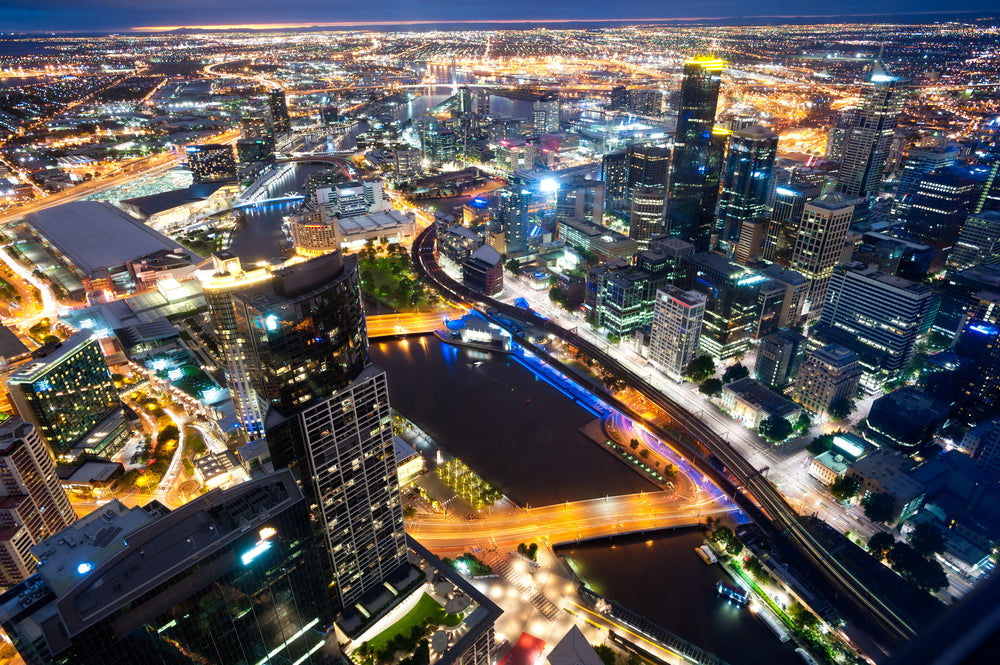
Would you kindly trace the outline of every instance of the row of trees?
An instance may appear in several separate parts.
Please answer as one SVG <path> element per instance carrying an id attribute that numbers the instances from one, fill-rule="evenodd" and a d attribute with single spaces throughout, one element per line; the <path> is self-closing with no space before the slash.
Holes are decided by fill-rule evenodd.
<path id="1" fill-rule="evenodd" d="M 917 525 L 907 538 L 908 542 L 897 541 L 891 533 L 879 532 L 872 536 L 868 544 L 870 554 L 881 561 L 886 561 L 899 576 L 924 590 L 933 593 L 948 586 L 948 579 L 943 567 L 934 557 L 946 550 L 943 534 L 937 527 L 929 523 L 922 523 Z"/>

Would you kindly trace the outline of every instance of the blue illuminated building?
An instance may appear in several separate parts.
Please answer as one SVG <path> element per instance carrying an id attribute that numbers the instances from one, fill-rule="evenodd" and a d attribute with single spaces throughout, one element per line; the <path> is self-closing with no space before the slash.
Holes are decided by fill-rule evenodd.
<path id="1" fill-rule="evenodd" d="M 261 663 L 316 665 L 338 662 L 336 641 L 329 632 L 334 612 L 321 545 L 314 539 L 306 500 L 289 470 L 251 480 L 229 490 L 215 490 L 171 512 L 157 504 L 129 509 L 115 500 L 32 549 L 40 564 L 35 574 L 0 597 L 0 623 L 28 665 L 163 665 Z"/>

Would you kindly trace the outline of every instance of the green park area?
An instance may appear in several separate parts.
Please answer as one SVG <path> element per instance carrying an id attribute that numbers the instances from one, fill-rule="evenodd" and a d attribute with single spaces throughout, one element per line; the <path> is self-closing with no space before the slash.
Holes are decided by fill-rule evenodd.
<path id="1" fill-rule="evenodd" d="M 396 653 L 409 654 L 418 648 L 418 643 L 440 626 L 453 627 L 458 625 L 463 618 L 461 614 L 448 614 L 440 604 L 427 593 L 423 593 L 415 606 L 404 616 L 380 634 L 360 646 L 356 653 L 360 657 L 360 661 L 367 664 L 404 662 L 408 659 L 400 660 L 396 658 Z"/>
<path id="2" fill-rule="evenodd" d="M 412 271 L 410 256 L 406 248 L 400 244 L 378 243 L 369 242 L 368 246 L 361 250 L 358 255 L 362 288 L 365 294 L 398 311 L 433 307 L 439 300 L 433 293 L 427 290 Z"/>

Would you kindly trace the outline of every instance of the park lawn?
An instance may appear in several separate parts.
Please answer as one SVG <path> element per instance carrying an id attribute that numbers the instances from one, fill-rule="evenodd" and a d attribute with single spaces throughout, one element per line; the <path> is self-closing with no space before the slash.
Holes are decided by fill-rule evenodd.
<path id="1" fill-rule="evenodd" d="M 403 617 L 380 634 L 369 640 L 368 644 L 373 652 L 378 652 L 393 638 L 398 634 L 409 635 L 412 628 L 427 619 L 436 626 L 456 626 L 462 619 L 461 615 L 449 615 L 440 604 L 425 592 L 417 603 L 404 617 Z"/>

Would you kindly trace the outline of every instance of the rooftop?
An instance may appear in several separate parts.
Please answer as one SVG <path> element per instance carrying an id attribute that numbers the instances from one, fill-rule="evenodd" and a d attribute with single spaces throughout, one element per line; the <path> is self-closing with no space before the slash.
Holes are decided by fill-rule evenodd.
<path id="1" fill-rule="evenodd" d="M 765 412 L 772 416 L 783 417 L 788 417 L 800 411 L 802 407 L 772 391 L 758 381 L 749 377 L 746 377 L 732 382 L 725 386 L 724 390 L 731 392 L 743 401 L 753 405 L 757 409 Z"/>
<path id="2" fill-rule="evenodd" d="M 162 249 L 175 250 L 188 254 L 181 246 L 108 203 L 95 201 L 74 201 L 26 215 L 25 219 L 30 226 L 62 252 L 73 265 L 87 277 L 104 269 L 122 266 L 130 259 L 146 255 Z"/>
<path id="3" fill-rule="evenodd" d="M 89 330 L 80 330 L 61 342 L 44 346 L 35 351 L 35 359 L 22 366 L 13 374 L 9 377 L 8 382 L 21 383 L 35 381 L 57 364 L 65 357 L 75 352 L 94 338 L 94 333 Z"/>
<path id="4" fill-rule="evenodd" d="M 147 219 L 152 216 L 193 202 L 207 199 L 223 185 L 219 183 L 204 183 L 192 185 L 186 188 L 177 189 L 150 195 L 132 198 L 121 201 L 122 205 L 143 219 Z"/>

